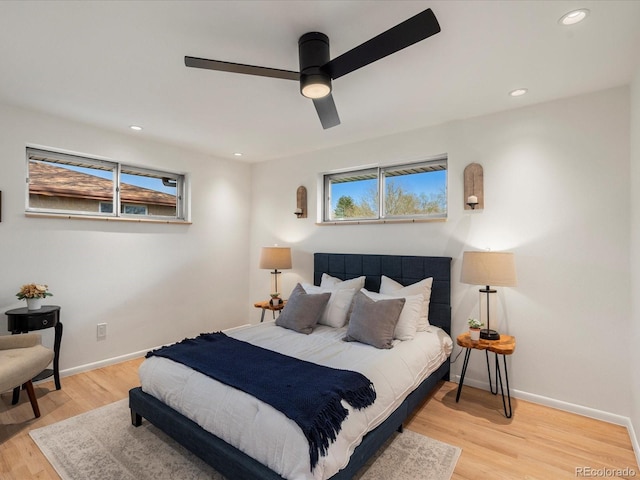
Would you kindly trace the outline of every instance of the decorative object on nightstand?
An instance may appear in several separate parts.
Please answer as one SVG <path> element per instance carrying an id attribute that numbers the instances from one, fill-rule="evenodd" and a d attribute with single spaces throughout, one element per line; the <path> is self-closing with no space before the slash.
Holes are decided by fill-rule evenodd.
<path id="1" fill-rule="evenodd" d="M 275 284 L 275 288 L 271 291 L 274 293 L 278 292 L 278 276 L 280 273 L 279 269 L 292 269 L 291 253 L 291 249 L 287 247 L 272 246 L 274 247 L 262 247 L 259 267 L 262 269 L 273 269 L 272 275 L 274 276 Z"/>
<path id="2" fill-rule="evenodd" d="M 270 304 L 275 307 L 279 305 L 281 301 L 281 300 L 279 297 L 280 293 L 277 292 L 275 293 L 270 294 L 271 297 Z"/>
<path id="3" fill-rule="evenodd" d="M 486 319 L 487 328 L 480 331 L 480 338 L 488 340 L 496 340 L 500 338 L 498 331 L 490 329 L 491 294 L 498 292 L 489 286 L 516 286 L 517 283 L 513 253 L 507 252 L 473 251 L 463 252 L 463 258 L 461 278 L 461 282 L 473 285 L 485 285 L 485 288 L 479 290 L 481 295 L 480 302 L 480 320 Z M 482 294 L 486 294 L 486 310 L 482 305 Z M 497 303 L 494 298 L 493 304 Z"/>
<path id="4" fill-rule="evenodd" d="M 464 188 L 465 210 L 472 209 L 472 210 L 479 209 L 477 210 L 484 209 L 483 171 L 482 165 L 475 163 L 471 163 L 464 169 Z"/>
<path id="5" fill-rule="evenodd" d="M 42 301 L 49 296 L 54 296 L 47 290 L 48 286 L 44 284 L 38 284 L 32 283 L 23 285 L 20 290 L 16 295 L 18 299 L 27 301 L 27 306 L 28 310 L 39 310 L 42 306 Z"/>
<path id="6" fill-rule="evenodd" d="M 497 340 L 486 340 L 472 341 L 468 332 L 457 336 L 457 344 L 466 349 L 460 380 L 456 396 L 456 404 L 459 400 L 460 396 L 469 360 L 470 354 L 473 349 L 481 350 L 485 350 L 490 390 L 493 395 L 497 395 L 499 384 L 502 397 L 504 411 L 507 418 L 511 418 L 513 413 L 511 403 L 508 374 L 506 360 L 506 355 L 511 355 L 515 351 L 516 343 L 515 336 L 500 335 Z M 489 362 L 489 352 L 495 353 L 495 392 L 492 384 L 490 367 Z M 504 389 L 498 355 L 502 355 L 504 368 L 504 373 L 508 403 L 508 408 L 505 400 Z"/>
<path id="7" fill-rule="evenodd" d="M 481 329 L 484 324 L 480 321 L 474 318 L 468 318 L 469 329 L 469 333 L 471 341 L 478 341 L 480 338 L 480 333 Z"/>
<path id="8" fill-rule="evenodd" d="M 297 207 L 294 213 L 298 218 L 307 218 L 307 190 L 305 186 L 301 186 L 297 188 L 296 199 L 296 205 Z"/>

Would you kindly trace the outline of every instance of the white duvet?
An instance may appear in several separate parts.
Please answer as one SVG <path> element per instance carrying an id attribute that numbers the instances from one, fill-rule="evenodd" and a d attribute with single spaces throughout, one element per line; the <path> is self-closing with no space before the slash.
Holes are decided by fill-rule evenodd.
<path id="1" fill-rule="evenodd" d="M 145 360 L 139 370 L 142 390 L 158 399 L 195 422 L 202 427 L 270 468 L 286 479 L 327 479 L 346 466 L 353 451 L 360 443 L 364 435 L 384 421 L 415 387 L 446 360 L 452 349 L 452 342 L 449 336 L 439 328 L 429 327 L 429 332 L 418 332 L 413 341 L 395 341 L 394 349 L 382 350 L 355 342 L 342 342 L 347 328 L 334 328 L 318 325 L 312 334 L 304 335 L 276 326 L 272 321 L 227 332 L 229 336 L 285 354 L 327 366 L 360 372 L 373 382 L 377 395 L 374 404 L 362 410 L 356 410 L 343 403 L 349 414 L 336 441 L 331 444 L 326 456 L 321 457 L 316 467 L 311 472 L 308 442 L 297 424 L 272 407 L 245 393 L 220 383 L 183 365 L 161 357 L 151 357 Z"/>

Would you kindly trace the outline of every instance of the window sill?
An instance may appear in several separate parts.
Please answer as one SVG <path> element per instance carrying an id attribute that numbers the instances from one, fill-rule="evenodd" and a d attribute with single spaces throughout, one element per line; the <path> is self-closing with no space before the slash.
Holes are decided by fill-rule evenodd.
<path id="1" fill-rule="evenodd" d="M 447 218 L 445 217 L 439 217 L 437 218 L 431 218 L 391 219 L 360 220 L 324 221 L 326 222 L 316 222 L 317 226 L 352 225 L 371 224 L 390 224 L 413 223 L 446 222 Z"/>
<path id="2" fill-rule="evenodd" d="M 174 219 L 168 219 L 166 220 L 154 218 L 140 218 L 118 217 L 109 217 L 86 215 L 60 214 L 24 212 L 26 217 L 35 218 L 53 218 L 60 219 L 83 220 L 91 220 L 115 222 L 151 223 L 158 224 L 167 224 L 190 225 L 193 223 L 189 221 Z"/>

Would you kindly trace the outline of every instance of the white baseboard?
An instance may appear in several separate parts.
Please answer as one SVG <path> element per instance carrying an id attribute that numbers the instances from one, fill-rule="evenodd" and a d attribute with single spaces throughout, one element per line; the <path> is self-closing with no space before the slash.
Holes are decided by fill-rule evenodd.
<path id="1" fill-rule="evenodd" d="M 95 362 L 66 369 L 60 371 L 60 376 L 63 377 L 97 369 L 141 357 L 145 356 L 149 351 L 160 347 L 156 347 L 116 357 L 114 357 Z"/>
<path id="2" fill-rule="evenodd" d="M 564 411 L 581 415 L 614 424 L 624 426 L 627 428 L 629 435 L 639 468 L 640 468 L 640 444 L 632 423 L 630 418 L 608 412 L 539 395 L 519 390 L 511 390 L 510 392 L 512 397 Z M 478 381 L 465 376 L 465 385 L 489 391 L 489 385 L 484 381 Z M 454 375 L 450 380 L 459 384 L 460 375 Z"/>
<path id="3" fill-rule="evenodd" d="M 511 389 L 510 392 L 513 397 L 565 411 L 600 420 L 610 423 L 625 426 L 630 425 L 630 419 L 627 417 L 592 408 L 579 405 L 519 390 Z M 464 384 L 470 386 L 484 390 L 489 390 L 489 384 L 485 381 L 478 381 L 466 376 Z M 455 375 L 452 380 L 459 384 L 459 375 Z"/>
<path id="4" fill-rule="evenodd" d="M 640 470 L 640 444 L 632 423 L 630 419 L 629 420 L 627 427 L 635 454 L 637 463 Z"/>

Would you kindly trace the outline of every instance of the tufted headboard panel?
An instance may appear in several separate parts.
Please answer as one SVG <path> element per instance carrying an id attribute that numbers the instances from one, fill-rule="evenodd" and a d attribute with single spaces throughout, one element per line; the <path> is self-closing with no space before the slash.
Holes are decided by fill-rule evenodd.
<path id="1" fill-rule="evenodd" d="M 433 277 L 433 282 L 429 313 L 429 323 L 438 326 L 450 334 L 451 330 L 451 257 L 446 257 L 352 254 L 314 253 L 314 284 L 319 286 L 323 273 L 345 280 L 365 275 L 365 289 L 379 292 L 382 274 L 406 286 L 417 282 L 425 278 Z"/>

